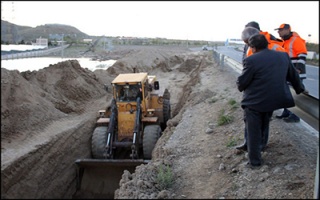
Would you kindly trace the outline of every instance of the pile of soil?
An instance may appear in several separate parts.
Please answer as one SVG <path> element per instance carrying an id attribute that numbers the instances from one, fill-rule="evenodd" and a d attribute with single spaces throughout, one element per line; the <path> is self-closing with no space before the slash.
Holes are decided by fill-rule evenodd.
<path id="1" fill-rule="evenodd" d="M 176 199 L 187 198 L 259 198 L 308 199 L 313 197 L 319 143 L 317 133 L 313 129 L 307 128 L 303 122 L 290 124 L 274 118 L 270 125 L 270 137 L 268 147 L 262 155 L 265 164 L 259 169 L 247 168 L 247 154 L 235 151 L 234 147 L 243 142 L 243 112 L 240 106 L 242 95 L 237 89 L 235 82 L 238 74 L 230 68 L 220 66 L 213 60 L 211 51 L 193 52 L 184 47 L 127 47 L 118 47 L 111 52 L 99 53 L 98 57 L 108 59 L 117 59 L 116 63 L 106 70 L 99 69 L 93 72 L 80 65 L 77 60 L 71 60 L 48 66 L 40 70 L 23 72 L 1 69 L 1 198 L 72 198 L 76 187 L 74 160 L 90 157 L 91 136 L 99 110 L 104 109 L 110 104 L 111 92 L 105 89 L 119 73 L 144 72 L 157 76 L 161 88 L 166 88 L 170 91 L 172 117 L 153 151 L 153 158 L 150 163 L 138 166 L 133 174 L 125 170 L 115 194 L 115 199 L 126 198 L 172 198 Z M 220 124 L 222 116 L 228 119 L 226 124 Z M 279 115 L 281 109 L 273 113 Z M 161 181 L 166 176 L 165 182 Z"/>

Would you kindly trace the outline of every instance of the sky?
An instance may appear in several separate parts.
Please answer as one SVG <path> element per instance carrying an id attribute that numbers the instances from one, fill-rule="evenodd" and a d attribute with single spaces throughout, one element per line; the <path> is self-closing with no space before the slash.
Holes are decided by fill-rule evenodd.
<path id="1" fill-rule="evenodd" d="M 188 40 L 223 41 L 229 38 L 241 38 L 241 33 L 247 23 L 251 21 L 258 22 L 262 31 L 266 31 L 279 38 L 278 32 L 273 29 L 278 27 L 283 23 L 291 24 L 292 31 L 297 32 L 300 36 L 308 42 L 319 43 L 319 1 L 1 1 L 1 19 L 17 25 L 34 27 L 47 24 L 63 24 L 72 26 L 85 33 L 91 36 L 113 36 L 162 38 Z"/>

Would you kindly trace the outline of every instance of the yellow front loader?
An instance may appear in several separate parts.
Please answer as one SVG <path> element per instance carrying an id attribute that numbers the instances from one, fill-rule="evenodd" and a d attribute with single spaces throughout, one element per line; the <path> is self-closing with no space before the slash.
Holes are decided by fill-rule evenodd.
<path id="1" fill-rule="evenodd" d="M 170 94 L 167 89 L 161 91 L 159 83 L 156 79 L 156 76 L 152 76 L 145 73 L 128 73 L 126 74 L 119 74 L 112 82 L 112 86 L 113 98 L 111 104 L 107 109 L 99 111 L 99 116 L 94 130 L 92 135 L 91 148 L 92 158 L 82 159 L 76 160 L 77 170 L 77 192 L 74 198 L 113 198 L 114 192 L 119 186 L 119 182 L 125 169 L 133 173 L 137 165 L 146 164 L 152 159 L 152 152 L 163 131 L 166 127 L 166 123 L 171 117 Z"/>

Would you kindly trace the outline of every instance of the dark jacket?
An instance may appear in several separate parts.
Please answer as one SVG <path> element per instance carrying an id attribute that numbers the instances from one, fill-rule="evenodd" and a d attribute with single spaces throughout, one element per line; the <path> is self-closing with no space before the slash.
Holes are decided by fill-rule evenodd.
<path id="1" fill-rule="evenodd" d="M 265 49 L 250 56 L 244 60 L 242 73 L 238 78 L 236 83 L 240 92 L 244 91 L 243 94 L 243 99 L 241 103 L 241 107 L 248 107 L 259 112 L 268 112 L 283 108 L 287 108 L 295 106 L 294 100 L 290 91 L 287 81 L 291 83 L 296 93 L 299 94 L 304 91 L 304 87 L 300 80 L 299 75 L 295 69 L 287 53 Z"/>

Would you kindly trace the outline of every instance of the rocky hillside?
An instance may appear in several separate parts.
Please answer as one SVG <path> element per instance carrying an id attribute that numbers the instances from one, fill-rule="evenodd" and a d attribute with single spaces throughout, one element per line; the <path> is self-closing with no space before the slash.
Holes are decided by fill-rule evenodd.
<path id="1" fill-rule="evenodd" d="M 69 35 L 70 37 L 85 38 L 89 37 L 88 35 L 82 32 L 76 28 L 72 26 L 60 24 L 50 24 L 40 25 L 34 28 L 32 27 L 16 25 L 6 21 L 2 20 L 1 21 L 1 42 L 4 43 L 8 42 L 11 43 L 17 43 L 23 40 L 26 42 L 33 41 L 40 37 L 47 38 L 49 38 L 49 34 L 60 34 Z"/>

